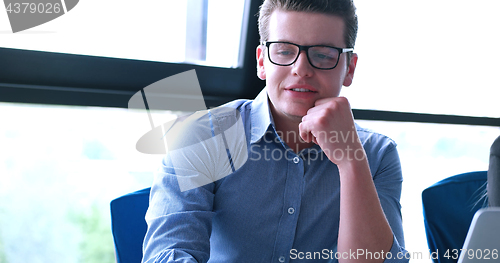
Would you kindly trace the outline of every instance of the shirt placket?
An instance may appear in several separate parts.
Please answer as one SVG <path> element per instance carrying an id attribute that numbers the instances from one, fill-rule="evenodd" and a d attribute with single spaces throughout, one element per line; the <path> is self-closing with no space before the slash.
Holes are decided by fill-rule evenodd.
<path id="1" fill-rule="evenodd" d="M 300 157 L 291 151 L 286 151 L 287 167 L 286 181 L 283 202 L 283 209 L 278 228 L 272 262 L 282 263 L 285 262 L 289 262 L 290 258 L 290 251 L 292 248 L 294 242 L 300 208 L 303 186 L 304 162 Z"/>

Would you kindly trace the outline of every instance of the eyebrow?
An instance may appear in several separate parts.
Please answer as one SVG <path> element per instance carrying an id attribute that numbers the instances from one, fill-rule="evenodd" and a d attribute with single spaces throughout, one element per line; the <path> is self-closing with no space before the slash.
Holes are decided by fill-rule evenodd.
<path id="1" fill-rule="evenodd" d="M 284 39 L 279 39 L 275 40 L 266 40 L 268 41 L 272 41 L 287 42 L 296 44 L 306 46 L 313 46 L 317 45 L 324 46 L 337 47 L 337 45 L 331 43 L 327 43 L 323 42 L 307 45 L 299 44 L 293 41 L 288 40 Z"/>

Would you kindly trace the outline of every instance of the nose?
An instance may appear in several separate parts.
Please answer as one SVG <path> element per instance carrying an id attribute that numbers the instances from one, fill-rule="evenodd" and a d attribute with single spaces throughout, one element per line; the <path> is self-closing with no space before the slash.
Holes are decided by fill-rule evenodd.
<path id="1" fill-rule="evenodd" d="M 314 69 L 310 64 L 307 57 L 306 51 L 301 51 L 297 59 L 293 65 L 292 66 L 292 73 L 295 75 L 302 77 L 309 77 L 313 75 L 314 71 Z"/>

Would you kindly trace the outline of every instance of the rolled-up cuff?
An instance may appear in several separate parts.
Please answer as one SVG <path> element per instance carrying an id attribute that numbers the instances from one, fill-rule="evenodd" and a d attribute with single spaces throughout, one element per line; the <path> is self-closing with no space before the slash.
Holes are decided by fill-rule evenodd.
<path id="1" fill-rule="evenodd" d="M 385 254 L 385 258 L 384 263 L 404 263 L 409 262 L 411 256 L 405 248 L 399 245 L 399 243 L 396 238 L 397 237 L 393 237 L 393 243 L 391 248 L 389 252 Z"/>

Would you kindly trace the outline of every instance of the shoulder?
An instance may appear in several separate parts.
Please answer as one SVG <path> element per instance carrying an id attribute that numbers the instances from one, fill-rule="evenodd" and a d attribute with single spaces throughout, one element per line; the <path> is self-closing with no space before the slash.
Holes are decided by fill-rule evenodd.
<path id="1" fill-rule="evenodd" d="M 239 127 L 241 127 L 247 113 L 251 107 L 251 100 L 235 100 L 214 108 L 207 110 L 198 111 L 193 113 L 178 117 L 167 131 L 165 135 L 168 144 L 168 148 L 172 150 L 182 148 L 205 141 L 229 130 L 235 127 L 235 123 Z"/>
<path id="2" fill-rule="evenodd" d="M 394 140 L 383 134 L 377 132 L 370 129 L 364 128 L 356 124 L 356 129 L 360 140 L 364 148 L 369 162 L 372 170 L 375 169 L 374 171 L 378 170 L 379 166 L 384 166 L 388 164 L 399 164 L 399 155 L 396 148 L 397 144 Z"/>
<path id="3" fill-rule="evenodd" d="M 395 148 L 397 145 L 395 141 L 389 137 L 383 134 L 377 132 L 373 130 L 359 126 L 357 123 L 355 124 L 358 135 L 358 136 L 361 142 L 365 148 L 368 147 L 377 147 L 379 148 L 384 147 Z"/>
<path id="4" fill-rule="evenodd" d="M 243 114 L 251 109 L 252 101 L 250 100 L 243 99 L 239 99 L 224 104 L 214 108 L 209 109 L 208 111 L 211 116 L 215 118 L 222 118 L 235 117 L 239 116 Z"/>
<path id="5" fill-rule="evenodd" d="M 226 103 L 217 107 L 209 109 L 217 116 L 226 116 L 231 115 L 236 116 L 237 114 L 242 115 L 247 113 L 245 112 L 250 112 L 251 108 L 252 108 L 253 100 L 243 99 L 238 99 Z"/>
<path id="6" fill-rule="evenodd" d="M 374 181 L 376 179 L 379 184 L 384 181 L 391 182 L 402 182 L 402 173 L 400 160 L 396 142 L 387 136 L 369 129 L 363 128 L 356 124 L 356 128 L 367 157 Z"/>

